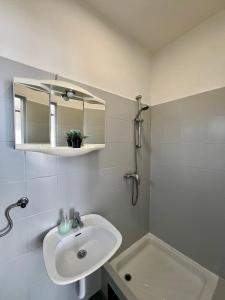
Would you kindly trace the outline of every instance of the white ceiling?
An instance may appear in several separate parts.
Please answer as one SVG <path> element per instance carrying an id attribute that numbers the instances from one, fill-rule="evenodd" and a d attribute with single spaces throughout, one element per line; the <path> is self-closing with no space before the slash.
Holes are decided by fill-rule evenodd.
<path id="1" fill-rule="evenodd" d="M 112 23 L 125 33 L 133 38 L 150 51 L 154 52 L 165 46 L 167 44 L 193 28 L 212 15 L 225 8 L 225 0 L 85 0 L 87 3 L 107 18 Z"/>

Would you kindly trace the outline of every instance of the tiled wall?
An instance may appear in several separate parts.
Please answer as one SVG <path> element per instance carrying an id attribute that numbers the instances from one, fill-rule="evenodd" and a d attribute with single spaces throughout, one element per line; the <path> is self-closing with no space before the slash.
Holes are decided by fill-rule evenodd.
<path id="1" fill-rule="evenodd" d="M 58 157 L 37 153 L 18 151 L 14 150 L 12 82 L 13 77 L 48 78 L 54 78 L 54 74 L 50 74 L 0 57 L 0 211 L 1 215 L 0 225 L 4 227 L 4 209 L 23 195 L 29 196 L 30 202 L 26 209 L 15 208 L 12 212 L 12 217 L 14 221 L 14 229 L 5 237 L 0 239 L 0 300 L 60 300 L 76 300 L 74 285 L 58 286 L 52 283 L 47 276 L 43 262 L 42 251 L 42 239 L 46 232 L 58 221 L 59 209 L 74 207 L 83 214 L 92 213 L 98 213 L 104 216 L 120 230 L 123 236 L 123 249 L 148 231 L 149 181 L 149 166 L 150 120 L 149 111 L 143 114 L 145 120 L 143 146 L 141 154 L 139 155 L 142 180 L 139 203 L 135 208 L 131 206 L 130 195 L 131 187 L 123 178 L 124 173 L 134 170 L 133 121 L 136 111 L 136 103 L 103 91 L 91 88 L 89 90 L 105 100 L 107 104 L 106 117 L 106 148 L 98 152 L 94 152 L 85 156 L 70 158 Z M 92 275 L 88 283 L 88 295 L 92 294 L 100 287 L 99 274 Z"/>
<path id="2" fill-rule="evenodd" d="M 151 188 L 150 211 L 150 231 L 185 254 L 222 277 L 225 277 L 225 240 L 224 236 L 225 228 L 225 88 L 216 90 L 152 107 L 151 114 Z"/>

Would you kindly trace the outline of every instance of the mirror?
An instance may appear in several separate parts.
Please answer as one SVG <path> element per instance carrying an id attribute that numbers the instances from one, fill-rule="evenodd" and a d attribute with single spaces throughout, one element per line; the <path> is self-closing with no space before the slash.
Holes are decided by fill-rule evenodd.
<path id="1" fill-rule="evenodd" d="M 15 136 L 16 144 L 50 144 L 50 138 L 49 131 L 50 133 L 49 120 L 49 94 L 47 90 L 41 86 L 38 81 L 33 81 L 28 84 L 22 82 L 18 82 L 14 84 L 14 108 L 15 130 Z"/>
<path id="2" fill-rule="evenodd" d="M 73 99 L 69 98 L 65 100 L 61 95 L 56 95 L 52 93 L 50 105 L 51 113 L 51 128 L 53 129 L 51 132 L 51 144 L 57 146 L 67 146 L 66 132 L 70 131 L 72 129 L 79 129 L 82 133 L 83 129 L 83 101 Z"/>
<path id="3" fill-rule="evenodd" d="M 95 98 L 97 99 L 93 100 L 88 100 L 84 101 L 84 135 L 86 136 L 85 143 L 86 144 L 104 144 L 105 142 L 105 105 L 103 100 Z"/>
<path id="4" fill-rule="evenodd" d="M 105 102 L 83 89 L 73 84 L 56 80 L 41 80 L 43 81 L 21 78 L 14 79 L 14 107 L 15 135 L 16 145 L 21 149 L 26 149 L 27 144 L 35 148 L 35 146 L 45 145 L 52 148 L 61 147 L 65 148 L 70 146 L 67 139 L 66 132 L 73 130 L 80 131 L 82 135 L 86 136 L 81 146 L 93 144 L 105 144 Z M 23 144 L 23 148 L 18 146 Z"/>

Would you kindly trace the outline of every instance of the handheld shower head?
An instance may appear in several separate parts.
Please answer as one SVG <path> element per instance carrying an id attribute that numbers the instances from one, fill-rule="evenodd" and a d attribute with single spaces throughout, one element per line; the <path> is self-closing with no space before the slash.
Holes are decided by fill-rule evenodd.
<path id="1" fill-rule="evenodd" d="M 149 106 L 147 105 L 143 107 L 142 106 L 142 110 L 148 110 L 149 108 Z"/>
<path id="2" fill-rule="evenodd" d="M 135 119 L 137 122 L 142 111 L 148 110 L 150 108 L 148 107 L 150 106 L 146 105 L 142 107 L 138 112 L 135 118 Z"/>

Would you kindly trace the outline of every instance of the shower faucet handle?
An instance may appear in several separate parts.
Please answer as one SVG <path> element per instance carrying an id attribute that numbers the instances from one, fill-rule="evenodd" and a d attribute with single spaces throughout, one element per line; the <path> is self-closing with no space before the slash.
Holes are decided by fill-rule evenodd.
<path id="1" fill-rule="evenodd" d="M 139 174 L 135 173 L 126 173 L 124 176 L 125 179 L 130 179 L 130 178 L 135 180 L 139 185 L 140 183 L 140 178 Z"/>

